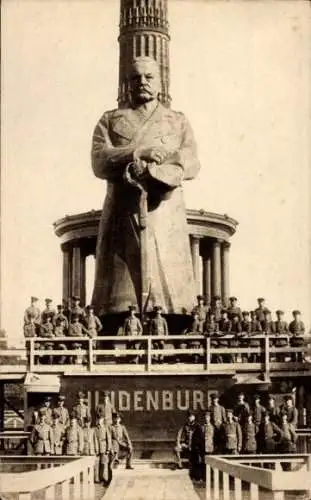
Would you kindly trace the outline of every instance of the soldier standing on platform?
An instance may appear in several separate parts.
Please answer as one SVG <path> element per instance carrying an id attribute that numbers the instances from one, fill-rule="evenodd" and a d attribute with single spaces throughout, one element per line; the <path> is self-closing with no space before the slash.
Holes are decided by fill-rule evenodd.
<path id="1" fill-rule="evenodd" d="M 280 409 L 280 415 L 282 419 L 282 415 L 286 414 L 288 423 L 291 424 L 292 428 L 296 430 L 298 423 L 298 412 L 297 408 L 294 407 L 293 400 L 291 396 L 285 396 L 285 403 Z"/>
<path id="2" fill-rule="evenodd" d="M 259 395 L 255 395 L 254 398 L 254 406 L 252 410 L 253 416 L 253 420 L 256 427 L 256 432 L 258 432 L 261 423 L 263 422 L 266 411 L 265 407 L 261 405 L 261 400 Z"/>
<path id="3" fill-rule="evenodd" d="M 298 310 L 293 310 L 292 314 L 294 318 L 289 325 L 289 330 L 292 336 L 290 342 L 291 347 L 301 347 L 304 345 L 304 341 L 303 336 L 305 332 L 305 326 L 303 322 L 300 318 L 301 318 L 301 312 Z M 292 353 L 292 361 L 297 362 L 303 362 L 303 353 Z"/>
<path id="4" fill-rule="evenodd" d="M 95 434 L 95 428 L 91 427 L 91 419 L 87 417 L 84 420 L 84 424 L 82 430 L 83 448 L 82 453 L 83 455 L 94 456 L 98 454 L 98 445 L 97 440 Z"/>
<path id="5" fill-rule="evenodd" d="M 30 441 L 33 447 L 34 453 L 37 455 L 50 455 L 52 451 L 53 447 L 53 438 L 52 434 L 51 427 L 46 421 L 46 411 L 44 408 L 40 408 L 38 418 L 39 418 L 38 422 L 33 427 L 31 434 Z"/>
<path id="6" fill-rule="evenodd" d="M 74 412 L 70 419 L 70 424 L 67 428 L 65 432 L 65 454 L 73 456 L 74 455 L 80 455 L 83 450 L 83 439 L 82 430 L 78 422 L 76 415 L 75 416 Z"/>
<path id="7" fill-rule="evenodd" d="M 266 410 L 266 414 L 268 414 L 272 423 L 274 423 L 278 424 L 279 422 L 280 413 L 278 408 L 275 404 L 275 397 L 271 394 L 269 394 L 268 398 L 268 402 Z"/>
<path id="8" fill-rule="evenodd" d="M 223 425 L 226 421 L 226 411 L 224 407 L 219 404 L 219 396 L 215 393 L 211 395 L 212 403 L 208 410 L 210 414 L 211 418 L 211 422 L 214 427 L 214 441 L 215 451 L 219 454 L 222 450 L 222 439 L 221 430 Z"/>
<path id="9" fill-rule="evenodd" d="M 257 449 L 257 445 L 256 436 L 258 430 L 256 425 L 253 420 L 253 415 L 249 414 L 245 423 L 242 428 L 242 440 L 243 444 L 242 449 L 242 453 L 249 454 L 256 454 Z"/>
<path id="10" fill-rule="evenodd" d="M 242 433 L 241 428 L 239 422 L 234 420 L 233 410 L 227 408 L 227 421 L 223 424 L 222 429 L 223 439 L 225 451 L 226 454 L 237 454 L 240 452 L 242 445 Z"/>
<path id="11" fill-rule="evenodd" d="M 67 317 L 64 312 L 64 306 L 62 305 L 57 305 L 57 312 L 54 318 L 54 325 L 58 324 L 63 326 L 64 334 L 64 335 L 67 333 L 69 325 L 69 322 Z"/>
<path id="12" fill-rule="evenodd" d="M 209 411 L 206 411 L 204 417 L 204 423 L 197 426 L 193 433 L 192 444 L 194 460 L 194 464 L 193 465 L 195 478 L 199 480 L 201 479 L 205 479 L 205 455 L 214 453 L 214 427 L 211 421 L 211 415 Z"/>
<path id="13" fill-rule="evenodd" d="M 281 436 L 281 431 L 279 427 L 275 423 L 270 421 L 270 416 L 268 411 L 264 416 L 264 420 L 260 426 L 257 436 L 258 444 L 258 449 L 259 453 L 273 454 L 276 450 L 276 440 L 279 440 Z"/>
<path id="14" fill-rule="evenodd" d="M 288 336 L 289 332 L 288 324 L 287 322 L 283 320 L 284 312 L 281 310 L 277 310 L 276 313 L 277 319 L 274 324 L 274 331 L 276 336 L 282 336 L 284 337 L 278 338 L 276 338 L 274 344 L 277 347 L 287 347 L 288 345 L 288 338 L 284 336 L 284 335 Z M 286 353 L 280 353 L 282 354 L 277 354 L 276 357 L 277 361 L 281 362 L 285 362 L 286 357 Z"/>
<path id="15" fill-rule="evenodd" d="M 262 327 L 263 333 L 267 335 L 274 335 L 275 332 L 274 327 L 274 323 L 272 320 L 271 315 L 271 311 L 267 309 L 265 309 L 264 314 L 264 321 L 261 323 Z M 271 341 L 270 343 L 270 347 L 272 345 L 273 341 Z"/>
<path id="16" fill-rule="evenodd" d="M 31 299 L 31 303 L 29 307 L 25 310 L 24 317 L 24 323 L 25 325 L 29 323 L 32 318 L 34 322 L 37 325 L 39 325 L 41 321 L 41 312 L 39 308 L 37 307 L 38 299 L 37 297 L 32 296 Z"/>
<path id="17" fill-rule="evenodd" d="M 64 427 L 64 428 L 68 427 L 70 421 L 68 409 L 64 406 L 65 397 L 64 395 L 60 395 L 59 394 L 56 409 L 55 407 L 54 412 L 57 412 L 59 415 L 59 421 Z"/>
<path id="18" fill-rule="evenodd" d="M 125 426 L 121 424 L 121 415 L 115 412 L 113 414 L 113 422 L 111 428 L 112 452 L 112 466 L 116 468 L 118 465 L 121 458 L 126 458 L 126 469 L 133 469 L 131 462 L 132 458 L 133 450 L 132 444 L 126 428 Z"/>
<path id="19" fill-rule="evenodd" d="M 214 318 L 217 323 L 219 323 L 222 317 L 223 306 L 221 302 L 221 297 L 217 295 L 215 297 L 214 295 L 212 306 L 211 304 L 210 310 L 209 312 L 214 314 Z"/>
<path id="20" fill-rule="evenodd" d="M 195 336 L 196 335 L 202 335 L 203 333 L 203 327 L 204 325 L 200 319 L 199 313 L 196 308 L 194 308 L 191 314 L 192 314 L 192 321 L 191 326 L 190 328 L 186 330 L 186 334 Z M 198 349 L 201 347 L 201 343 L 199 339 L 195 339 L 185 344 L 185 347 L 189 347 L 191 349 Z M 196 353 L 193 358 L 194 363 L 198 363 L 200 360 L 200 356 Z M 186 361 L 190 358 L 191 361 L 191 356 L 187 357 L 186 355 L 185 360 Z M 183 345 L 180 346 L 183 348 Z"/>
<path id="21" fill-rule="evenodd" d="M 197 305 L 193 308 L 192 313 L 196 313 L 197 314 L 197 318 L 201 327 L 201 332 L 203 332 L 203 328 L 206 320 L 207 318 L 209 308 L 204 303 L 204 298 L 202 295 L 198 295 L 197 298 Z"/>
<path id="22" fill-rule="evenodd" d="M 114 408 L 112 404 L 110 398 L 110 392 L 105 390 L 103 394 L 104 400 L 103 399 L 103 404 L 98 405 L 96 408 L 96 419 L 103 418 L 104 424 L 108 426 L 109 428 L 112 424 L 113 420 L 112 415 L 113 417 Z"/>
<path id="23" fill-rule="evenodd" d="M 53 443 L 52 454 L 57 455 L 63 455 L 64 442 L 65 434 L 65 429 L 64 425 L 60 422 L 60 417 L 59 413 L 55 408 L 52 414 L 53 420 L 53 422 L 51 428 Z"/>
<path id="24" fill-rule="evenodd" d="M 69 327 L 68 333 L 69 337 L 83 337 L 88 336 L 88 332 L 81 322 L 80 321 L 80 315 L 76 314 L 78 315 L 71 315 L 72 319 L 72 322 L 70 322 Z M 79 355 L 80 354 L 71 355 L 69 360 L 70 364 L 82 364 L 83 362 L 83 356 Z M 79 352 L 80 349 L 81 351 L 82 343 L 77 342 L 72 343 L 72 349 L 74 349 Z"/>
<path id="25" fill-rule="evenodd" d="M 242 313 L 241 308 L 237 305 L 238 303 L 238 299 L 234 296 L 229 298 L 229 305 L 227 309 L 228 315 L 229 320 L 233 320 L 234 316 L 237 315 L 239 319 L 240 323 L 242 320 Z"/>
<path id="26" fill-rule="evenodd" d="M 78 394 L 78 400 L 77 404 L 73 406 L 72 412 L 76 417 L 77 421 L 81 428 L 82 426 L 83 428 L 84 419 L 87 418 L 91 418 L 89 406 L 85 403 L 85 396 L 84 394 L 81 390 Z"/>
<path id="27" fill-rule="evenodd" d="M 34 413 L 34 424 L 38 423 L 38 421 L 39 415 L 41 410 L 44 410 L 45 420 L 46 423 L 50 426 L 51 426 L 53 421 L 52 417 L 51 400 L 52 399 L 49 395 L 44 398 L 43 404 L 40 406 L 38 411 Z"/>
<path id="28" fill-rule="evenodd" d="M 154 309 L 155 316 L 151 319 L 150 324 L 150 336 L 169 336 L 168 326 L 166 320 L 162 315 L 162 306 L 155 306 Z M 153 341 L 153 344 L 156 349 L 164 349 L 164 340 L 159 340 L 157 341 Z M 160 362 L 164 360 L 162 355 L 158 355 L 156 359 Z"/>
<path id="29" fill-rule="evenodd" d="M 143 328 L 139 318 L 135 315 L 136 307 L 132 305 L 133 306 L 129 306 L 129 314 L 124 323 L 123 328 L 123 334 L 126 336 L 141 336 L 143 333 Z M 133 341 L 126 345 L 132 349 L 139 350 L 141 343 L 137 341 Z M 129 360 L 134 363 L 139 363 L 139 355 Z"/>
<path id="30" fill-rule="evenodd" d="M 74 316 L 78 316 L 80 322 L 83 323 L 83 321 L 85 317 L 85 312 L 83 308 L 81 307 L 80 302 L 80 297 L 76 296 L 73 296 L 71 300 L 70 318 L 69 321 L 70 322 L 72 321 L 72 317 Z"/>
<path id="31" fill-rule="evenodd" d="M 106 485 L 109 480 L 109 468 L 110 454 L 112 449 L 111 436 L 110 430 L 107 425 L 105 425 L 103 417 L 99 417 L 97 424 L 95 428 L 95 437 L 97 444 L 98 457 L 95 476 L 95 481 L 103 481 Z"/>
<path id="32" fill-rule="evenodd" d="M 30 315 L 29 320 L 26 324 L 25 322 L 23 328 L 25 338 L 32 338 L 37 336 L 38 328 L 38 324 L 35 323 L 35 318 L 31 316 Z"/>
<path id="33" fill-rule="evenodd" d="M 182 458 L 186 458 L 189 460 L 190 472 L 191 477 L 193 473 L 193 469 L 192 440 L 193 434 L 198 425 L 196 421 L 195 414 L 189 410 L 186 422 L 179 430 L 177 436 L 177 441 L 176 446 L 174 450 L 177 460 L 177 464 L 179 469 L 183 469 L 182 462 Z"/>
<path id="34" fill-rule="evenodd" d="M 52 306 L 52 299 L 48 298 L 46 298 L 45 301 L 45 308 L 42 312 L 41 319 L 41 323 L 44 324 L 47 320 L 48 316 L 50 318 L 52 323 L 53 323 L 54 319 L 56 315 L 56 311 L 55 310 Z"/>
<path id="35" fill-rule="evenodd" d="M 84 320 L 84 324 L 87 330 L 90 337 L 92 338 L 97 336 L 98 334 L 102 329 L 102 324 L 98 317 L 94 314 L 94 309 L 93 305 L 88 305 L 86 308 L 86 314 Z"/>
<path id="36" fill-rule="evenodd" d="M 268 310 L 265 305 L 265 299 L 262 297 L 257 298 L 258 306 L 255 310 L 255 316 L 257 321 L 261 324 L 263 330 L 263 328 L 265 320 L 265 311 L 267 311 Z"/>
<path id="37" fill-rule="evenodd" d="M 242 320 L 241 325 L 243 333 L 250 334 L 252 333 L 252 325 L 250 317 L 250 313 L 247 311 L 243 311 L 242 314 Z"/>
<path id="38" fill-rule="evenodd" d="M 249 404 L 245 401 L 245 398 L 244 393 L 240 392 L 242 393 L 238 394 L 238 399 L 237 403 L 234 408 L 234 415 L 241 426 L 243 426 L 247 419 L 247 417 L 250 413 L 250 408 Z"/>

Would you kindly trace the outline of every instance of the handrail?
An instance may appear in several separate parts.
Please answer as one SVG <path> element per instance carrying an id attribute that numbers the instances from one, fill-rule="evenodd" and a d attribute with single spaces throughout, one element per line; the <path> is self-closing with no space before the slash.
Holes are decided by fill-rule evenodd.
<path id="1" fill-rule="evenodd" d="M 58 483 L 62 483 L 62 497 L 65 499 L 69 498 L 69 481 L 74 478 L 74 485 L 80 490 L 82 486 L 83 498 L 94 498 L 94 468 L 96 457 L 90 456 L 86 457 L 71 457 L 70 462 L 57 466 L 57 474 L 51 474 L 51 470 L 39 469 L 41 470 L 17 473 L 0 473 L 0 494 L 14 493 L 19 495 L 23 500 L 31 498 L 31 493 L 44 489 L 46 490 L 46 498 L 55 498 L 55 487 Z M 46 457 L 45 464 L 58 464 L 50 457 Z M 82 485 L 80 484 L 80 475 L 83 474 Z M 13 458 L 9 457 L 8 464 Z M 37 461 L 42 457 L 35 457 Z M 22 461 L 25 462 L 25 456 Z"/>

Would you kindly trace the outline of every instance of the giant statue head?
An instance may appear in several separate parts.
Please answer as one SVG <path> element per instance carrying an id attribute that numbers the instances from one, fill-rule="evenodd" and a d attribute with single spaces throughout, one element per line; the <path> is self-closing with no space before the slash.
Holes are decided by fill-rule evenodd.
<path id="1" fill-rule="evenodd" d="M 132 61 L 131 69 L 129 77 L 132 103 L 135 106 L 152 101 L 157 98 L 160 91 L 160 80 L 158 64 L 155 60 L 149 57 L 138 57 Z"/>

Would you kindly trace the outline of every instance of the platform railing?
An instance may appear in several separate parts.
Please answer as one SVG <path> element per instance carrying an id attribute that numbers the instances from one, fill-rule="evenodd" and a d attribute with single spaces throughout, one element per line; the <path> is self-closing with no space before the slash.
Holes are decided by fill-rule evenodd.
<path id="1" fill-rule="evenodd" d="M 311 490 L 311 455 L 272 455 L 227 456 L 214 456 L 208 455 L 205 457 L 206 473 L 206 500 L 210 499 L 217 500 L 230 498 L 230 489 L 234 490 L 234 500 L 242 500 L 245 496 L 245 490 L 248 490 L 248 496 L 249 500 L 259 500 L 262 492 L 269 493 L 268 499 L 277 500 L 284 500 L 286 493 L 307 492 L 307 498 L 310 498 Z M 283 463 L 291 465 L 284 470 L 281 466 Z M 267 498 L 266 494 L 263 498 Z"/>
<path id="2" fill-rule="evenodd" d="M 96 458 L 91 456 L 83 457 L 42 457 L 38 456 L 32 457 L 5 457 L 0 457 L 0 497 L 14 494 L 14 498 L 21 500 L 32 500 L 32 498 L 42 498 L 46 500 L 53 500 L 57 498 L 60 500 L 67 500 L 72 497 L 88 500 L 95 497 L 94 472 L 94 466 Z M 19 462 L 25 469 L 29 465 L 37 469 L 24 472 L 1 472 L 1 466 L 11 466 L 12 471 Z M 51 473 L 53 467 L 57 467 L 57 473 Z M 69 491 L 72 487 L 73 491 Z"/>
<path id="3" fill-rule="evenodd" d="M 301 338 L 302 345 L 298 347 L 291 347 L 292 337 L 276 335 L 256 335 L 251 337 L 228 335 L 212 337 L 207 337 L 200 335 L 138 336 L 119 336 L 85 337 L 59 337 L 50 339 L 39 337 L 26 339 L 27 370 L 38 372 L 52 371 L 57 372 L 67 369 L 82 371 L 103 371 L 108 364 L 111 371 L 122 371 L 174 371 L 177 363 L 189 371 L 210 373 L 229 372 L 243 372 L 260 371 L 269 376 L 270 371 L 304 371 L 309 370 L 308 356 L 310 352 L 311 337 L 306 335 Z M 0 351 L 0 356 L 9 356 L 11 351 Z M 279 347 L 274 345 L 282 339 L 286 345 Z M 9 372 L 19 367 L 8 367 Z M 220 342 L 219 346 L 215 347 L 215 342 Z"/>

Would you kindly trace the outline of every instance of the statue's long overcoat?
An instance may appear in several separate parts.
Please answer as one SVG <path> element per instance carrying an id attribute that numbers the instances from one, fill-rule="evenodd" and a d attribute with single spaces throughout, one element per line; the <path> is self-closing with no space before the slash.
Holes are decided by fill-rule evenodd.
<path id="1" fill-rule="evenodd" d="M 98 314 L 124 312 L 130 304 L 139 304 L 140 274 L 140 247 L 138 219 L 140 191 L 124 180 L 124 172 L 128 162 L 129 152 L 138 147 L 160 146 L 168 151 L 169 155 L 165 163 L 161 165 L 152 164 L 148 169 L 147 189 L 148 195 L 147 249 L 148 265 L 148 299 L 144 306 L 146 311 L 151 310 L 155 304 L 160 304 L 166 313 L 180 313 L 191 310 L 195 294 L 193 273 L 185 208 L 181 183 L 196 176 L 200 167 L 197 157 L 196 148 L 191 129 L 184 115 L 165 108 L 159 103 L 149 118 L 145 120 L 139 111 L 134 109 L 122 109 L 105 112 L 94 130 L 92 149 L 92 167 L 96 176 L 107 181 L 107 191 L 100 223 L 97 244 L 95 285 L 92 299 Z"/>

